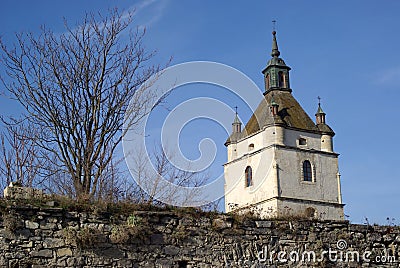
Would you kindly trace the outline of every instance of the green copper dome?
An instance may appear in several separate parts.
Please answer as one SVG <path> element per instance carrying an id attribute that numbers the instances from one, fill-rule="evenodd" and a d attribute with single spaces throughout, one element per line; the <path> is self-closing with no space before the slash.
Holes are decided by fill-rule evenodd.
<path id="1" fill-rule="evenodd" d="M 283 59 L 275 57 L 271 59 L 267 62 L 267 69 L 270 66 L 283 66 L 287 67 Z"/>
<path id="2" fill-rule="evenodd" d="M 265 82 L 265 92 L 264 94 L 270 91 L 275 90 L 282 90 L 291 92 L 289 80 L 289 72 L 291 68 L 285 64 L 284 60 L 280 56 L 280 50 L 279 52 L 276 36 L 276 31 L 271 32 L 273 36 L 272 43 L 272 50 L 271 54 L 272 58 L 267 62 L 267 65 L 262 72 L 264 74 Z"/>

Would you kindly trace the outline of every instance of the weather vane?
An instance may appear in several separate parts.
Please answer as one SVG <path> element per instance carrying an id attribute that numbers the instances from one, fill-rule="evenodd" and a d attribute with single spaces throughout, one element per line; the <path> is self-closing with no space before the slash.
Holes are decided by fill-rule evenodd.
<path id="1" fill-rule="evenodd" d="M 321 97 L 320 96 L 316 97 L 318 98 L 318 105 L 320 106 L 321 101 Z"/>
<path id="2" fill-rule="evenodd" d="M 238 107 L 237 106 L 233 107 L 235 108 L 236 114 L 237 114 Z"/>
<path id="3" fill-rule="evenodd" d="M 273 29 L 271 30 L 276 31 L 276 20 L 272 20 L 272 27 Z"/>

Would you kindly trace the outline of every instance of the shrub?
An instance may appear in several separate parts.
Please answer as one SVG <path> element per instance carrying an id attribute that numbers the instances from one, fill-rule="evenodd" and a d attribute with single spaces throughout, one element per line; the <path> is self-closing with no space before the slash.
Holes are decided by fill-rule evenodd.
<path id="1" fill-rule="evenodd" d="M 144 239 L 150 230 L 147 222 L 145 219 L 133 214 L 132 214 L 127 217 L 126 223 L 119 225 L 114 225 L 111 231 L 110 239 L 112 243 L 122 244 L 127 243 L 132 239 L 138 238 L 139 239 Z"/>
<path id="2" fill-rule="evenodd" d="M 89 227 L 84 227 L 78 230 L 72 227 L 68 227 L 63 230 L 63 234 L 66 244 L 72 245 L 82 249 L 85 248 L 91 248 L 95 246 L 100 240 L 101 233 L 98 229 Z"/>
<path id="3" fill-rule="evenodd" d="M 3 224 L 6 230 L 13 232 L 22 227 L 22 223 L 20 219 L 13 213 L 9 213 L 7 214 L 3 214 Z"/>

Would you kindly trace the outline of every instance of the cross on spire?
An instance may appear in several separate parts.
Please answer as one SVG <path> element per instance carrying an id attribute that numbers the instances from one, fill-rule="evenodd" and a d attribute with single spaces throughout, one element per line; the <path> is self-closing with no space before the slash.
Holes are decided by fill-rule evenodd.
<path id="1" fill-rule="evenodd" d="M 324 116 L 325 114 L 322 109 L 321 106 L 321 97 L 319 96 L 317 97 L 318 101 L 318 109 L 316 114 L 317 118 L 317 123 L 325 123 L 325 119 L 324 117 L 322 118 L 323 117 L 318 118 L 318 116 L 322 116 L 322 115 Z"/>

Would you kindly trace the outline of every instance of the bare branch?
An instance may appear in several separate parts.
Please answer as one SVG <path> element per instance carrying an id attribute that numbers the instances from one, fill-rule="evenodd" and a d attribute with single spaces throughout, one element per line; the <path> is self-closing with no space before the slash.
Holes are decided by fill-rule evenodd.
<path id="1" fill-rule="evenodd" d="M 59 178 L 59 188 L 65 187 L 65 192 L 69 194 L 73 192 L 77 197 L 94 197 L 97 193 L 109 187 L 104 178 L 106 173 L 112 172 L 114 152 L 125 133 L 122 129 L 125 112 L 129 114 L 128 128 L 134 128 L 143 117 L 152 110 L 155 96 L 147 87 L 139 87 L 161 69 L 149 63 L 155 54 L 145 50 L 142 44 L 145 32 L 137 29 L 128 35 L 123 34 L 130 29 L 133 18 L 131 13 L 127 18 L 114 9 L 106 16 L 87 14 L 80 25 L 71 28 L 65 21 L 66 34 L 57 35 L 44 27 L 41 30 L 41 35 L 37 37 L 32 34 L 17 34 L 17 44 L 9 48 L 0 40 L 1 49 L 8 79 L 2 78 L 2 82 L 12 98 L 19 102 L 26 111 L 26 118 L 30 123 L 44 130 L 34 137 L 38 147 L 46 151 L 50 162 L 58 165 L 60 172 L 48 171 Z M 20 158 L 23 165 L 27 165 L 31 159 Z M 134 105 L 127 106 L 132 98 Z M 6 166 L 3 172 L 8 172 Z M 68 188 L 72 183 L 73 189 Z"/>

